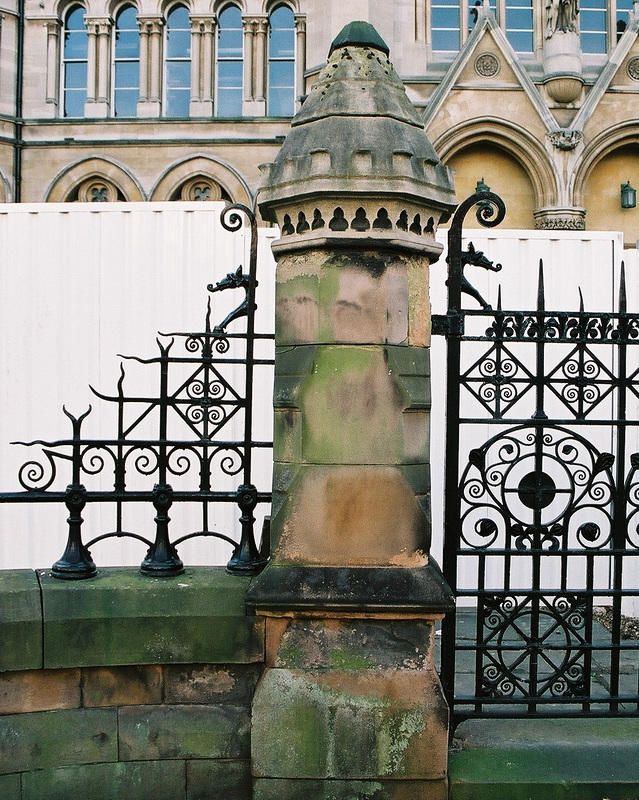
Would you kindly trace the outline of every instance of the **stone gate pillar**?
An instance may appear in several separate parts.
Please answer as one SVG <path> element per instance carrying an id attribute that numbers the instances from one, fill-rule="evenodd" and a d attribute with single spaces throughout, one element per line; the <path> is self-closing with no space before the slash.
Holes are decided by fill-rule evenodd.
<path id="1" fill-rule="evenodd" d="M 452 596 L 430 554 L 429 408 L 430 404 L 429 351 L 430 337 L 429 266 L 442 252 L 434 237 L 438 223 L 449 216 L 455 204 L 451 175 L 438 159 L 388 57 L 388 48 L 371 25 L 358 21 L 347 26 L 333 42 L 327 63 L 297 116 L 276 160 L 265 168 L 259 203 L 263 218 L 280 224 L 281 238 L 272 246 L 276 257 L 275 462 L 271 562 L 249 589 L 247 605 L 267 618 L 267 666 L 253 705 L 252 758 L 255 797 L 264 800 L 411 799 L 446 798 L 448 713 L 433 661 L 434 624 L 452 605 Z"/>

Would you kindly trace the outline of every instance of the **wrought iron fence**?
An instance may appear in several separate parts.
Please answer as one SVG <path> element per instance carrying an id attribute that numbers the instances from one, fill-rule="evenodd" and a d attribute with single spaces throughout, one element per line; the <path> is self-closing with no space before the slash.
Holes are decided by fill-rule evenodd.
<path id="1" fill-rule="evenodd" d="M 442 676 L 455 719 L 482 716 L 639 715 L 639 640 L 624 637 L 624 603 L 639 596 L 639 441 L 639 312 L 628 312 L 623 266 L 617 311 L 586 312 L 583 300 L 576 311 L 547 310 L 543 266 L 540 262 L 536 307 L 531 310 L 503 310 L 501 292 L 494 309 L 471 288 L 462 272 L 476 254 L 461 249 L 462 217 L 474 204 L 495 203 L 498 208 L 489 221 L 499 220 L 503 206 L 497 197 L 482 192 L 463 203 L 452 222 L 449 249 L 449 314 L 435 320 L 435 331 L 448 337 L 448 374 L 444 572 L 458 598 L 472 601 L 476 615 L 453 614 L 444 622 Z M 483 308 L 462 310 L 462 292 L 473 296 Z"/>
<path id="2" fill-rule="evenodd" d="M 50 571 L 54 577 L 66 579 L 91 578 L 98 571 L 89 550 L 100 541 L 122 536 L 140 541 L 149 548 L 140 568 L 148 576 L 170 576 L 180 574 L 184 568 L 176 546 L 193 537 L 213 537 L 227 542 L 234 548 L 226 569 L 237 574 L 255 574 L 262 569 L 268 557 L 267 525 L 259 549 L 254 538 L 255 506 L 271 502 L 270 487 L 259 488 L 253 484 L 253 454 L 256 449 L 271 451 L 273 442 L 253 440 L 253 382 L 255 366 L 273 367 L 273 358 L 256 356 L 256 343 L 275 339 L 272 333 L 255 332 L 257 272 L 257 222 L 252 212 L 244 206 L 236 205 L 225 208 L 220 221 L 226 230 L 239 231 L 243 226 L 242 213 L 248 218 L 250 229 L 250 260 L 248 273 L 241 266 L 207 289 L 212 293 L 236 289 L 243 293 L 240 303 L 218 324 L 211 326 L 212 310 L 210 296 L 203 331 L 158 334 L 158 355 L 150 358 L 123 356 L 125 360 L 158 369 L 157 395 L 126 393 L 124 365 L 113 396 L 91 389 L 96 398 L 116 408 L 117 430 L 112 438 L 83 437 L 82 426 L 92 407 L 77 418 L 64 408 L 73 432 L 67 439 L 13 443 L 42 448 L 40 460 L 28 460 L 19 470 L 20 491 L 0 493 L 0 503 L 64 503 L 68 512 L 68 538 L 65 551 Z M 88 504 L 106 504 L 113 510 L 113 528 L 84 542 L 82 512 Z M 238 540 L 211 528 L 212 507 L 218 503 L 237 503 L 240 513 L 241 534 Z M 196 504 L 200 529 L 172 539 L 169 533 L 170 509 L 176 503 Z M 155 524 L 154 541 L 125 528 L 126 505 L 147 503 Z M 84 486 L 90 480 L 103 482 L 95 488 Z M 244 330 L 227 329 L 239 320 Z M 103 488 L 109 470 L 113 476 Z"/>

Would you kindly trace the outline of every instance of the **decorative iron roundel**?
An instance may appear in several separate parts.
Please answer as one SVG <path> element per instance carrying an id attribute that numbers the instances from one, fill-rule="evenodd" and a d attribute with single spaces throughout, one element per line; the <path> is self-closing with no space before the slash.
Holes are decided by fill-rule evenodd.
<path id="1" fill-rule="evenodd" d="M 475 70 L 481 77 L 492 77 L 498 74 L 500 70 L 500 63 L 497 57 L 490 53 L 485 53 L 478 56 L 475 62 Z"/>
<path id="2" fill-rule="evenodd" d="M 639 80 L 639 57 L 634 57 L 628 62 L 627 69 L 628 75 L 634 80 Z"/>

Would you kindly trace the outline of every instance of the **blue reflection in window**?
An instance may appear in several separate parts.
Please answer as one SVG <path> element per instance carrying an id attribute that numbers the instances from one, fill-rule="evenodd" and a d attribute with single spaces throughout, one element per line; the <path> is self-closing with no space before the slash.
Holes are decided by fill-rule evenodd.
<path id="1" fill-rule="evenodd" d="M 136 116 L 139 96 L 139 58 L 140 48 L 136 9 L 132 6 L 125 6 L 117 13 L 115 26 L 114 63 L 114 116 L 119 117 L 125 117 Z"/>
<path id="2" fill-rule="evenodd" d="M 166 57 L 165 72 L 165 116 L 170 117 L 189 117 L 189 112 L 191 89 L 191 28 L 188 10 L 185 6 L 179 5 L 173 7 L 167 16 L 165 50 Z"/>
<path id="3" fill-rule="evenodd" d="M 433 0 L 431 7 L 431 26 L 432 46 L 435 51 L 457 51 L 460 46 L 460 27 L 459 4 L 458 0 Z"/>
<path id="4" fill-rule="evenodd" d="M 279 6 L 270 14 L 269 21 L 268 82 L 267 113 L 271 116 L 293 116 L 295 111 L 295 33 L 294 16 L 292 10 L 286 6 Z"/>
<path id="5" fill-rule="evenodd" d="M 506 0 L 505 9 L 506 35 L 515 52 L 533 52 L 533 13 L 532 0 Z"/>
<path id="6" fill-rule="evenodd" d="M 581 0 L 579 13 L 581 46 L 583 53 L 605 53 L 607 49 L 607 5 L 606 0 Z"/>
<path id="7" fill-rule="evenodd" d="M 215 112 L 217 116 L 238 117 L 242 115 L 243 88 L 243 34 L 241 12 L 237 6 L 228 6 L 219 14 L 218 33 L 216 99 Z"/>
<path id="8" fill-rule="evenodd" d="M 85 8 L 75 5 L 66 16 L 64 27 L 63 60 L 63 113 L 65 117 L 80 117 L 84 115 L 84 110 L 87 94 L 87 70 L 88 36 L 84 21 Z"/>

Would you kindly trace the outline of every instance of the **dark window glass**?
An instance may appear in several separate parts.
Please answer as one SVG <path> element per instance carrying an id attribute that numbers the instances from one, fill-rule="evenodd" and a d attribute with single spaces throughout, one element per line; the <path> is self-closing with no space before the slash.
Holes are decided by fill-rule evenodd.
<path id="1" fill-rule="evenodd" d="M 217 88 L 215 112 L 217 116 L 238 117 L 242 115 L 243 88 L 243 33 L 241 12 L 237 6 L 228 6 L 219 14 L 218 33 L 217 68 L 216 84 Z"/>
<path id="2" fill-rule="evenodd" d="M 114 89 L 113 112 L 116 117 L 125 117 L 136 116 L 139 93 L 139 31 L 137 21 L 137 10 L 132 6 L 128 5 L 120 9 L 116 16 L 115 25 L 114 56 Z"/>
<path id="3" fill-rule="evenodd" d="M 286 6 L 279 6 L 270 14 L 269 21 L 268 83 L 267 112 L 270 116 L 293 116 L 295 109 L 295 35 L 294 16 L 292 10 Z"/>
<path id="4" fill-rule="evenodd" d="M 64 30 L 63 57 L 63 114 L 67 117 L 76 117 L 83 116 L 87 92 L 87 67 L 88 37 L 84 22 L 85 8 L 76 6 L 70 10 L 65 19 Z"/>
<path id="5" fill-rule="evenodd" d="M 174 7 L 168 14 L 166 29 L 165 112 L 167 117 L 189 117 L 191 69 L 191 35 L 189 14 L 186 7 L 179 5 Z"/>

